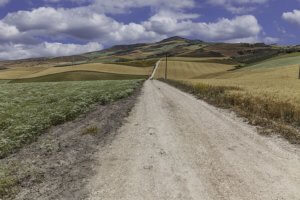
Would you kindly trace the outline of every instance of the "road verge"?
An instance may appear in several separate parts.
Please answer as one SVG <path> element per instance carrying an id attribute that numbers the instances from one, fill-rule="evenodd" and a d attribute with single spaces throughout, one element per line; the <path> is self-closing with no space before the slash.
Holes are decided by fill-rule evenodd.
<path id="1" fill-rule="evenodd" d="M 229 93 L 229 91 L 242 90 L 237 87 L 214 86 L 203 84 L 192 85 L 183 81 L 169 80 L 165 80 L 161 79 L 161 81 L 165 82 L 183 91 L 190 93 L 199 98 L 215 106 L 233 110 L 240 116 L 248 119 L 249 124 L 257 126 L 260 134 L 265 135 L 270 135 L 279 134 L 293 144 L 300 144 L 300 131 L 299 127 L 300 123 L 298 114 L 294 106 L 288 103 L 282 102 L 267 101 L 267 100 L 249 95 L 243 96 L 236 93 Z"/>
<path id="2" fill-rule="evenodd" d="M 89 178 L 94 175 L 93 166 L 95 162 L 94 154 L 100 147 L 108 144 L 113 140 L 115 131 L 121 126 L 135 104 L 136 100 L 140 93 L 142 85 L 142 81 L 140 85 L 132 95 L 128 97 L 106 105 L 96 105 L 91 112 L 82 115 L 73 121 L 53 127 L 44 134 L 39 137 L 37 141 L 25 147 L 18 152 L 0 160 L 0 199 L 63 199 L 66 197 L 72 197 L 76 196 L 76 199 L 82 199 L 87 195 L 83 190 L 84 186 Z"/>

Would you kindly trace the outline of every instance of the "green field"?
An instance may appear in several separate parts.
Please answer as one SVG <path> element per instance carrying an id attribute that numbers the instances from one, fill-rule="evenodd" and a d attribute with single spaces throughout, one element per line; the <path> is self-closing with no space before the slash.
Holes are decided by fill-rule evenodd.
<path id="1" fill-rule="evenodd" d="M 267 68 L 282 67 L 292 65 L 300 64 L 300 55 L 297 53 L 289 55 L 290 54 L 288 54 L 280 56 L 275 57 L 259 63 L 254 64 L 249 66 L 248 69 L 251 68 Z"/>
<path id="2" fill-rule="evenodd" d="M 149 76 L 143 75 L 137 75 L 108 73 L 104 73 L 87 71 L 75 71 L 71 72 L 66 72 L 36 77 L 33 78 L 17 79 L 10 81 L 10 83 L 19 83 L 40 82 L 52 82 L 71 81 L 81 81 L 102 80 L 122 80 L 141 79 L 145 79 Z"/>
<path id="3" fill-rule="evenodd" d="M 294 53 L 283 54 L 276 57 L 277 58 L 283 58 L 292 57 L 296 57 L 300 56 L 300 52 L 292 52 Z"/>
<path id="4" fill-rule="evenodd" d="M 0 84 L 0 158 L 4 157 L 20 148 L 26 144 L 34 140 L 47 129 L 53 125 L 56 125 L 73 119 L 81 113 L 88 111 L 94 103 L 100 103 L 105 104 L 128 96 L 133 93 L 134 89 L 140 86 L 141 80 L 124 80 L 122 81 L 95 81 L 73 82 L 42 83 L 8 84 Z"/>
<path id="5" fill-rule="evenodd" d="M 9 80 L 0 80 L 0 84 L 5 84 L 9 82 Z"/>

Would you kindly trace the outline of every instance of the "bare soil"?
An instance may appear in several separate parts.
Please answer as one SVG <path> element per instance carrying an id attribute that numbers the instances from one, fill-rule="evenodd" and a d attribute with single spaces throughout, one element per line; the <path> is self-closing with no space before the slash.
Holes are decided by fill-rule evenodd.
<path id="1" fill-rule="evenodd" d="M 83 199 L 88 196 L 88 191 L 86 191 L 84 186 L 88 181 L 90 177 L 94 176 L 96 172 L 92 166 L 96 161 L 95 153 L 99 150 L 99 147 L 104 146 L 112 141 L 114 137 L 113 133 L 120 127 L 134 105 L 137 97 L 140 91 L 138 90 L 130 97 L 105 106 L 98 105 L 89 113 L 81 116 L 75 120 L 52 128 L 46 133 L 39 137 L 37 141 L 30 145 L 24 148 L 19 152 L 4 159 L 0 160 L 0 166 L 13 169 L 13 177 L 17 179 L 18 183 L 16 187 L 11 190 L 18 194 L 4 197 L 2 199 L 9 199 L 30 200 L 37 199 L 41 200 L 60 199 Z"/>

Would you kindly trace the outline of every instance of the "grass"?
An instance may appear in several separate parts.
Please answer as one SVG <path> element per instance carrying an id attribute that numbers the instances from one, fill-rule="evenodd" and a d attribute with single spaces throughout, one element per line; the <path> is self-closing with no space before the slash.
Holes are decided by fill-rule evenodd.
<path id="1" fill-rule="evenodd" d="M 111 73 L 117 74 L 134 75 L 148 75 L 151 73 L 152 67 L 136 67 L 120 65 L 113 64 L 91 63 L 89 64 L 85 64 L 72 66 L 60 67 L 24 67 L 5 70 L 1 70 L 0 73 L 0 79 L 17 79 L 32 78 L 54 74 L 67 72 L 80 71 L 88 71 L 92 72 Z"/>
<path id="2" fill-rule="evenodd" d="M 300 52 L 292 52 L 294 53 L 283 54 L 276 57 L 276 59 L 281 58 L 295 57 L 299 57 L 300 56 Z"/>
<path id="3" fill-rule="evenodd" d="M 232 59 L 227 57 L 217 57 L 197 58 L 179 57 L 172 57 L 168 59 L 171 61 L 179 61 L 192 62 L 207 63 L 220 64 L 235 65 L 239 65 L 241 64 Z"/>
<path id="4" fill-rule="evenodd" d="M 90 126 L 84 129 L 82 132 L 83 135 L 96 135 L 98 132 L 98 127 L 93 125 L 94 126 Z"/>
<path id="5" fill-rule="evenodd" d="M 194 62 L 193 58 L 193 62 L 181 61 L 174 61 L 171 59 L 168 63 L 168 75 L 169 79 L 176 79 L 174 80 L 183 79 L 192 79 L 197 78 L 204 75 L 217 73 L 224 72 L 234 69 L 234 65 L 221 64 L 217 63 L 210 63 Z M 162 61 L 156 73 L 155 78 L 162 78 L 164 77 L 165 69 L 165 61 Z"/>
<path id="6" fill-rule="evenodd" d="M 54 66 L 55 67 L 64 67 L 69 66 L 80 65 L 88 63 L 87 61 L 79 61 L 75 62 L 70 62 L 60 63 Z"/>
<path id="7" fill-rule="evenodd" d="M 0 80 L 0 84 L 5 84 L 9 82 L 11 80 Z"/>
<path id="8" fill-rule="evenodd" d="M 199 97 L 208 101 L 214 105 L 233 108 L 237 110 L 250 120 L 253 124 L 262 126 L 272 128 L 279 132 L 292 143 L 300 143 L 300 135 L 299 131 L 300 121 L 300 80 L 298 79 L 299 65 L 287 65 L 281 66 L 285 63 L 290 64 L 286 59 L 292 59 L 291 62 L 299 61 L 299 57 L 284 57 L 263 62 L 258 65 L 244 68 L 232 71 L 225 71 L 217 73 L 212 72 L 194 79 L 190 74 L 185 74 L 184 71 L 189 68 L 189 64 L 184 65 L 178 62 L 183 69 L 178 70 L 174 65 L 170 64 L 169 69 L 169 74 L 176 74 L 168 78 L 173 79 L 169 82 L 174 85 L 179 86 L 190 92 L 195 94 Z"/>
<path id="9" fill-rule="evenodd" d="M 278 49 L 273 49 L 269 48 L 267 49 L 262 49 L 258 50 L 258 49 L 251 52 L 252 53 L 247 52 L 247 53 L 242 51 L 239 53 L 243 53 L 242 54 L 234 57 L 235 60 L 240 63 L 249 64 L 247 65 L 255 64 L 261 62 L 262 62 L 265 60 L 271 59 L 278 56 L 280 54 L 280 50 Z"/>
<path id="10" fill-rule="evenodd" d="M 0 71 L 0 79 L 17 79 L 17 78 L 33 74 L 40 72 L 44 70 L 48 69 L 48 67 L 17 67 L 19 68 L 14 68 L 3 70 Z"/>
<path id="11" fill-rule="evenodd" d="M 18 181 L 15 174 L 15 167 L 10 166 L 10 168 L 6 167 L 0 166 L 0 198 L 3 197 L 8 197 L 14 195 L 15 191 L 11 188 L 17 184 L 18 184 Z"/>
<path id="12" fill-rule="evenodd" d="M 36 77 L 33 78 L 17 79 L 10 81 L 10 83 L 19 83 L 40 82 L 50 82 L 71 81 L 82 81 L 101 80 L 122 80 L 141 79 L 145 79 L 149 76 L 141 75 L 131 75 L 123 74 L 103 73 L 98 72 L 82 71 L 72 71 L 70 72 L 65 72 Z"/>
<path id="13" fill-rule="evenodd" d="M 134 89 L 140 85 L 141 81 L 137 80 L 129 80 L 125 81 L 96 81 L 74 82 L 40 83 L 12 84 L 0 84 L 0 159 L 17 150 L 26 144 L 32 142 L 41 134 L 50 127 L 73 119 L 80 114 L 89 110 L 93 104 L 98 103 L 105 104 L 128 96 L 133 93 Z"/>
<path id="14" fill-rule="evenodd" d="M 269 129 L 262 130 L 261 133 L 266 134 L 271 134 L 270 129 L 272 129 L 280 134 L 290 142 L 296 144 L 300 144 L 300 133 L 298 128 L 300 124 L 300 109 L 298 109 L 292 104 L 285 101 L 277 101 L 270 97 L 254 96 L 250 93 L 236 86 L 222 86 L 210 85 L 201 83 L 193 84 L 187 81 L 179 81 L 169 80 L 166 82 L 187 92 L 191 93 L 200 98 L 216 106 L 224 108 L 232 108 L 239 114 L 244 117 L 248 118 L 251 124 L 262 126 Z"/>
<path id="15" fill-rule="evenodd" d="M 294 56 L 287 54 L 284 56 L 278 56 L 267 60 L 256 64 L 250 65 L 252 69 L 253 68 L 267 68 L 282 67 L 290 65 L 293 65 L 300 64 L 300 56 L 295 56 L 298 54 L 296 53 L 295 52 Z"/>
<path id="16" fill-rule="evenodd" d="M 237 86 L 250 93 L 254 96 L 267 97 L 271 96 L 274 100 L 279 101 L 285 101 L 296 105 L 300 108 L 300 80 L 298 79 L 298 75 L 299 67 L 296 65 L 292 65 L 290 66 L 279 67 L 271 68 L 246 68 L 238 70 L 231 72 L 227 72 L 217 76 L 208 79 L 188 80 L 193 84 L 201 82 L 207 84 L 217 86 Z"/>

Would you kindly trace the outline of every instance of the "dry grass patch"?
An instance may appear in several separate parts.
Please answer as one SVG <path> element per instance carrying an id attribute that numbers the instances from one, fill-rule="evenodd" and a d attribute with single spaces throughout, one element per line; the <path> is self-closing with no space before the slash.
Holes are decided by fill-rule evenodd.
<path id="1" fill-rule="evenodd" d="M 98 127 L 94 125 L 90 126 L 89 126 L 85 128 L 82 132 L 83 135 L 96 135 L 98 132 Z"/>
<path id="2" fill-rule="evenodd" d="M 187 81 L 174 81 L 168 80 L 167 82 L 172 85 L 192 94 L 216 106 L 224 108 L 232 108 L 242 116 L 248 118 L 250 123 L 254 125 L 258 125 L 264 127 L 265 129 L 260 130 L 261 133 L 269 135 L 274 131 L 280 133 L 281 135 L 292 143 L 300 144 L 300 133 L 298 128 L 300 124 L 300 109 L 294 105 L 285 101 L 278 101 L 271 98 L 273 97 L 255 96 L 248 92 L 247 92 L 240 88 L 233 86 L 215 86 L 201 83 L 193 84 Z"/>
<path id="3" fill-rule="evenodd" d="M 3 70 L 0 71 L 0 79 L 16 79 L 21 78 L 25 76 L 28 76 L 33 74 L 38 73 L 44 70 L 48 69 L 48 67 L 17 67 L 19 68 L 14 68 Z"/>
<path id="4" fill-rule="evenodd" d="M 169 60 L 174 61 L 179 61 L 194 62 L 200 61 L 211 60 L 221 60 L 230 58 L 228 57 L 170 57 Z"/>
<path id="5" fill-rule="evenodd" d="M 90 64 L 86 64 L 70 66 L 62 67 L 28 67 L 18 68 L 3 70 L 0 71 L 0 79 L 17 79 L 32 78 L 54 74 L 67 72 L 78 71 L 89 71 L 94 72 L 113 73 L 117 74 L 136 75 L 148 75 L 152 72 L 152 67 L 137 67 L 120 65 L 112 64 L 92 63 Z"/>
<path id="6" fill-rule="evenodd" d="M 252 96 L 269 99 L 271 98 L 274 101 L 281 102 L 283 101 L 296 106 L 294 107 L 300 107 L 300 80 L 297 79 L 299 68 L 296 64 L 291 66 L 289 66 L 274 68 L 264 68 L 246 69 L 239 70 L 232 72 L 227 72 L 216 76 L 212 78 L 206 79 L 186 80 L 193 84 L 203 83 L 215 86 L 232 86 L 242 88 L 245 92 L 239 92 L 244 95 L 244 93 L 250 94 Z"/>
<path id="7" fill-rule="evenodd" d="M 146 68 L 148 67 L 142 68 L 138 67 L 124 66 L 121 65 L 109 64 L 93 63 L 91 64 L 86 64 L 73 66 L 63 67 L 57 67 L 49 68 L 45 70 L 38 73 L 37 73 L 22 77 L 23 78 L 31 78 L 41 76 L 58 73 L 73 71 L 91 71 L 109 73 L 123 74 L 142 75 L 149 75 L 151 71 L 152 67 Z"/>
<path id="8" fill-rule="evenodd" d="M 225 72 L 229 70 L 234 69 L 233 65 L 222 64 L 216 63 L 208 63 L 194 62 L 178 61 L 174 61 L 170 60 L 169 62 L 168 60 L 168 78 L 177 80 L 180 79 L 192 79 L 208 74 L 212 74 L 221 72 Z M 165 61 L 162 61 L 155 75 L 155 78 L 163 78 L 165 73 L 165 65 L 166 65 Z"/>
<path id="9" fill-rule="evenodd" d="M 241 115 L 247 117 L 252 124 L 269 128 L 281 133 L 285 138 L 294 143 L 300 143 L 300 135 L 299 131 L 300 121 L 300 80 L 298 79 L 299 69 L 299 65 L 289 65 L 287 64 L 298 62 L 299 57 L 283 57 L 282 60 L 278 59 L 274 59 L 262 62 L 262 63 L 232 71 L 233 66 L 214 63 L 205 63 L 192 61 L 188 62 L 184 61 L 176 61 L 177 58 L 170 59 L 168 67 L 168 82 L 205 100 L 217 106 L 228 108 L 233 108 L 238 111 Z M 161 64 L 155 78 L 164 78 L 165 62 L 161 62 Z M 289 59 L 286 65 L 282 65 Z"/>

